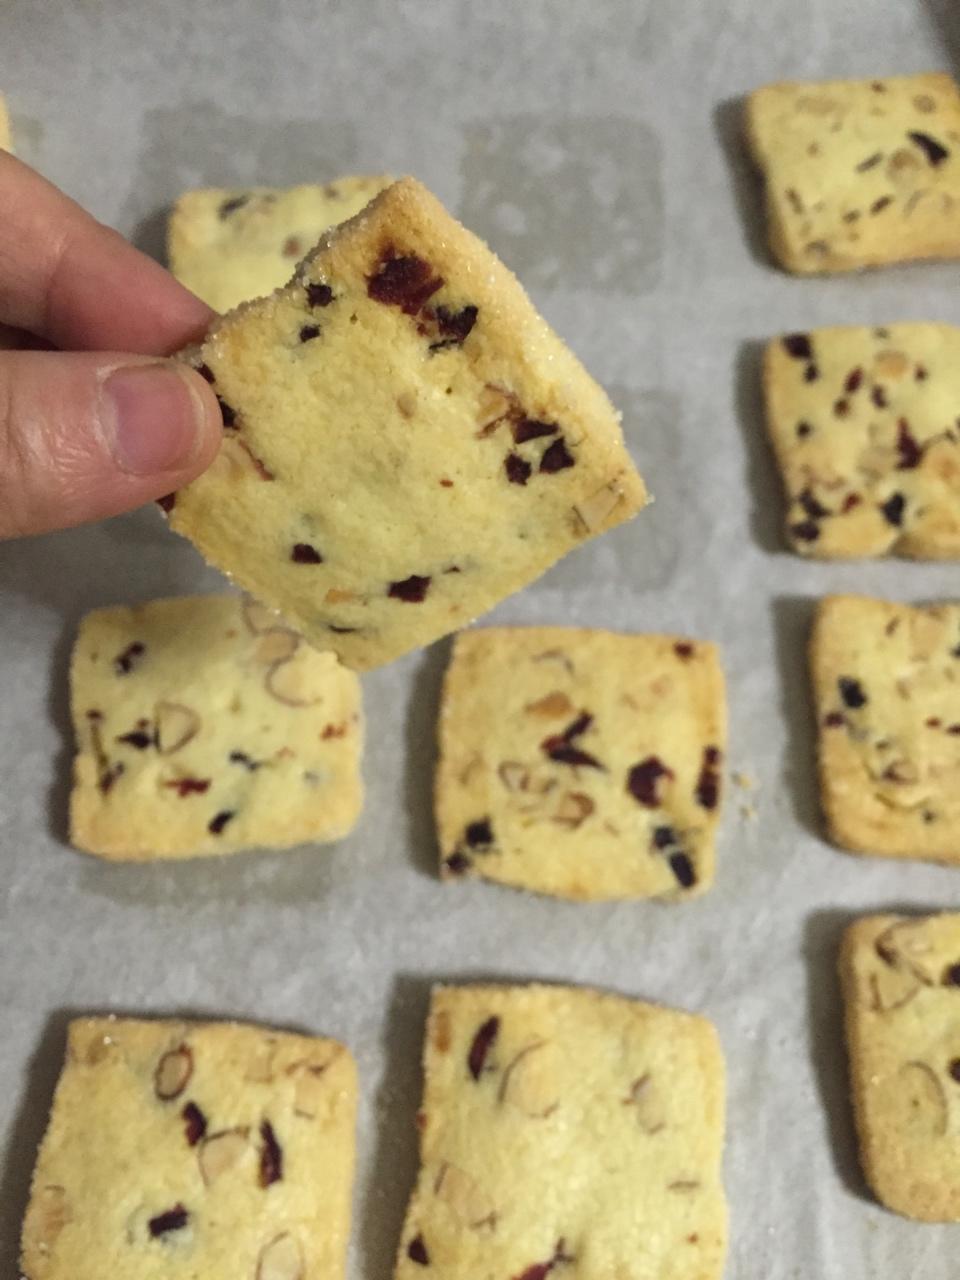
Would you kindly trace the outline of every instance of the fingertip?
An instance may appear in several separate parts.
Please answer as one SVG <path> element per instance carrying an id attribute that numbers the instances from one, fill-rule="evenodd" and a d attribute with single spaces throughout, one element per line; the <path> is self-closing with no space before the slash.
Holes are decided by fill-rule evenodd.
<path id="1" fill-rule="evenodd" d="M 114 458 L 119 470 L 132 477 L 155 480 L 159 494 L 191 481 L 209 465 L 218 450 L 222 431 L 222 416 L 215 395 L 202 377 L 182 362 L 172 360 L 121 366 L 110 371 L 103 384 L 104 423 Z"/>

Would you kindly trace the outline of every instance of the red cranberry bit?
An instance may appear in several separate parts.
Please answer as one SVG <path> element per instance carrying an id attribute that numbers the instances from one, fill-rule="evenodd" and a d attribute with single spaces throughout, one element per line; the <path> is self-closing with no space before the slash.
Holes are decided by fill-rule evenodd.
<path id="1" fill-rule="evenodd" d="M 673 827 L 666 825 L 656 826 L 653 832 L 652 841 L 655 849 L 662 850 L 677 846 L 679 841 L 676 831 Z"/>
<path id="2" fill-rule="evenodd" d="M 650 756 L 632 767 L 627 774 L 627 790 L 638 802 L 646 807 L 657 808 L 662 802 L 660 787 L 662 782 L 673 780 L 674 772 L 662 763 L 658 757 Z"/>
<path id="3" fill-rule="evenodd" d="M 811 519 L 818 520 L 828 517 L 830 513 L 814 496 L 810 489 L 806 487 L 798 496 L 797 502 L 802 506 L 804 511 Z"/>
<path id="4" fill-rule="evenodd" d="M 376 272 L 368 278 L 367 292 L 371 298 L 384 304 L 399 306 L 405 314 L 413 315 L 421 309 L 428 300 L 444 283 L 443 278 L 433 276 L 430 264 L 415 255 L 395 256 L 393 249 L 388 249 Z"/>
<path id="5" fill-rule="evenodd" d="M 260 1134 L 262 1142 L 260 1157 L 259 1182 L 260 1187 L 265 1189 L 275 1182 L 282 1180 L 283 1174 L 283 1152 L 270 1122 L 265 1120 L 260 1127 Z"/>
<path id="6" fill-rule="evenodd" d="M 468 1054 L 467 1064 L 470 1074 L 474 1081 L 478 1081 L 482 1073 L 486 1059 L 498 1035 L 500 1023 L 499 1017 L 493 1015 L 483 1023 L 476 1032 Z"/>
<path id="7" fill-rule="evenodd" d="M 176 493 L 172 492 L 156 500 L 158 505 L 164 513 L 168 513 L 174 508 L 176 499 Z"/>
<path id="8" fill-rule="evenodd" d="M 292 548 L 290 557 L 293 562 L 299 564 L 310 564 L 314 565 L 323 563 L 323 557 L 312 545 L 304 543 L 296 543 Z"/>
<path id="9" fill-rule="evenodd" d="M 942 725 L 942 720 L 938 717 L 931 716 L 926 719 L 925 722 L 926 727 L 933 728 L 940 728 Z"/>
<path id="10" fill-rule="evenodd" d="M 299 342 L 304 343 L 318 337 L 321 331 L 319 325 L 313 324 L 302 326 L 299 331 Z"/>
<path id="11" fill-rule="evenodd" d="M 960 724 L 952 724 L 947 728 L 946 732 L 951 735 L 956 736 L 960 736 Z"/>
<path id="12" fill-rule="evenodd" d="M 154 740 L 153 735 L 141 730 L 135 730 L 116 738 L 117 742 L 129 745 L 138 750 L 145 750 L 154 744 Z"/>
<path id="13" fill-rule="evenodd" d="M 175 789 L 180 798 L 184 798 L 192 794 L 203 794 L 208 790 L 211 784 L 211 779 L 201 779 L 189 777 L 185 777 L 168 781 L 163 784 L 166 788 Z"/>
<path id="14" fill-rule="evenodd" d="M 557 434 L 559 429 L 557 424 L 526 418 L 521 418 L 513 423 L 511 428 L 515 443 L 519 444 L 541 437 Z"/>
<path id="15" fill-rule="evenodd" d="M 824 719 L 824 726 L 834 728 L 846 725 L 846 717 L 840 711 L 834 711 L 827 714 Z"/>
<path id="16" fill-rule="evenodd" d="M 809 363 L 804 372 L 804 379 L 807 383 L 811 383 L 815 381 L 819 378 L 819 371 L 818 366 L 814 363 Z"/>
<path id="17" fill-rule="evenodd" d="M 236 426 L 237 415 L 236 412 L 221 396 L 217 395 L 217 401 L 221 411 L 224 426 L 228 428 Z"/>
<path id="18" fill-rule="evenodd" d="M 926 368 L 923 364 L 917 364 L 915 371 L 915 381 L 925 381 L 929 376 L 928 370 Z"/>
<path id="19" fill-rule="evenodd" d="M 808 422 L 804 420 L 799 422 L 796 427 L 796 434 L 798 438 L 806 438 L 812 433 L 813 429 L 812 425 Z"/>
<path id="20" fill-rule="evenodd" d="M 949 152 L 942 144 L 928 134 L 918 131 L 909 131 L 907 137 L 924 152 L 931 166 L 936 167 L 942 163 L 948 158 Z"/>
<path id="21" fill-rule="evenodd" d="M 192 1100 L 184 1106 L 181 1114 L 185 1124 L 185 1132 L 188 1145 L 192 1147 L 198 1145 L 207 1132 L 207 1119 L 199 1107 Z"/>
<path id="22" fill-rule="evenodd" d="M 573 466 L 575 461 L 567 449 L 564 440 L 560 438 L 552 443 L 545 451 L 541 458 L 539 468 L 540 472 L 552 474 Z"/>
<path id="23" fill-rule="evenodd" d="M 800 360 L 809 361 L 813 359 L 813 349 L 809 334 L 803 333 L 793 333 L 783 337 L 782 341 L 785 349 L 792 358 Z"/>
<path id="24" fill-rule="evenodd" d="M 859 709 L 866 705 L 868 698 L 859 680 L 846 676 L 841 676 L 838 680 L 838 688 L 842 701 L 848 708 Z"/>
<path id="25" fill-rule="evenodd" d="M 874 215 L 881 212 L 893 203 L 893 197 L 888 195 L 884 195 L 873 202 L 870 207 L 870 213 Z"/>
<path id="26" fill-rule="evenodd" d="M 420 603 L 426 598 L 431 581 L 431 577 L 412 575 L 404 580 L 391 583 L 388 589 L 388 596 L 409 603 Z"/>
<path id="27" fill-rule="evenodd" d="M 459 311 L 455 312 L 442 305 L 436 308 L 434 318 L 442 336 L 441 340 L 431 343 L 429 348 L 431 352 L 452 347 L 461 347 L 472 330 L 478 315 L 478 308 L 474 305 L 465 306 Z"/>
<path id="28" fill-rule="evenodd" d="M 457 876 L 464 875 L 471 869 L 472 863 L 469 857 L 461 851 L 456 851 L 451 856 L 446 859 L 444 864 L 447 870 L 452 874 Z"/>
<path id="29" fill-rule="evenodd" d="M 718 768 L 720 760 L 720 753 L 717 747 L 709 746 L 704 749 L 702 764 L 695 791 L 695 797 L 701 806 L 709 810 L 716 808 L 719 798 L 720 780 Z"/>
<path id="30" fill-rule="evenodd" d="M 299 258 L 302 254 L 303 250 L 301 241 L 296 236 L 288 236 L 283 244 L 281 251 L 283 256 Z"/>
<path id="31" fill-rule="evenodd" d="M 954 1081 L 960 1082 L 960 1058 L 955 1058 L 950 1061 L 948 1068 L 948 1072 Z"/>
<path id="32" fill-rule="evenodd" d="M 954 963 L 946 968 L 942 980 L 942 984 L 946 986 L 955 986 L 960 987 L 960 963 Z"/>
<path id="33" fill-rule="evenodd" d="M 516 453 L 509 453 L 505 459 L 504 464 L 505 471 L 509 481 L 522 486 L 526 485 L 532 472 L 531 464 Z"/>
<path id="34" fill-rule="evenodd" d="M 857 493 L 850 493 L 845 497 L 841 507 L 842 514 L 846 514 L 860 505 L 861 505 L 863 500 L 861 495 Z"/>
<path id="35" fill-rule="evenodd" d="M 99 789 L 103 795 L 107 795 L 111 790 L 119 778 L 125 771 L 125 765 L 121 762 L 117 762 L 106 767 L 101 773 L 98 782 Z"/>
<path id="36" fill-rule="evenodd" d="M 307 301 L 310 307 L 327 307 L 334 299 L 332 288 L 327 284 L 323 283 L 308 283 L 306 287 Z"/>
<path id="37" fill-rule="evenodd" d="M 553 1255 L 548 1261 L 534 1264 L 523 1271 L 513 1280 L 544 1280 L 554 1268 L 560 1265 L 572 1263 L 575 1259 L 565 1253 L 565 1241 L 561 1238 L 556 1244 Z"/>
<path id="38" fill-rule="evenodd" d="M 208 831 L 212 834 L 219 835 L 235 815 L 234 811 L 221 811 L 212 818 L 208 825 Z"/>
<path id="39" fill-rule="evenodd" d="M 114 659 L 114 669 L 117 675 L 125 675 L 130 673 L 136 664 L 137 660 L 141 658 L 145 652 L 145 645 L 141 642 L 133 642 Z"/>
<path id="40" fill-rule="evenodd" d="M 487 817 L 468 824 L 465 830 L 465 841 L 470 848 L 479 850 L 492 848 L 494 841 L 494 836 L 491 822 Z"/>
<path id="41" fill-rule="evenodd" d="M 848 415 L 850 407 L 848 400 L 841 398 L 836 401 L 834 405 L 834 412 L 837 417 L 845 417 Z"/>
<path id="42" fill-rule="evenodd" d="M 790 526 L 790 532 L 796 538 L 802 541 L 812 542 L 818 539 L 821 531 L 818 523 L 814 520 L 810 519 L 805 521 L 797 522 Z"/>
<path id="43" fill-rule="evenodd" d="M 676 655 L 683 660 L 689 660 L 694 655 L 695 649 L 694 644 L 683 641 L 675 643 L 673 647 Z"/>
<path id="44" fill-rule="evenodd" d="M 897 449 L 899 457 L 896 469 L 912 469 L 917 467 L 923 459 L 923 450 L 911 433 L 908 422 L 906 418 L 900 418 L 898 424 Z"/>
<path id="45" fill-rule="evenodd" d="M 225 199 L 219 206 L 219 217 L 224 220 L 245 205 L 249 201 L 250 197 L 247 193 Z"/>
<path id="46" fill-rule="evenodd" d="M 151 1218 L 148 1223 L 148 1229 L 152 1237 L 158 1238 L 169 1232 L 182 1229 L 187 1226 L 189 1219 L 189 1214 L 181 1202 L 172 1208 Z"/>
<path id="47" fill-rule="evenodd" d="M 103 720 L 103 712 L 98 709 L 89 709 L 86 713 L 88 719 L 92 722 L 98 722 Z"/>
<path id="48" fill-rule="evenodd" d="M 862 383 L 863 379 L 863 373 L 862 369 L 858 367 L 851 371 L 848 375 L 844 385 L 844 389 L 847 394 L 852 394 L 858 390 Z"/>
<path id="49" fill-rule="evenodd" d="M 888 407 L 889 401 L 886 391 L 881 385 L 875 385 L 871 391 L 871 399 L 874 405 L 878 408 L 884 408 Z"/>
<path id="50" fill-rule="evenodd" d="M 423 1234 L 419 1234 L 408 1243 L 407 1255 L 409 1259 L 423 1266 L 429 1265 L 430 1261 L 429 1254 L 422 1235 Z"/>
<path id="51" fill-rule="evenodd" d="M 669 856 L 669 864 L 676 879 L 682 888 L 691 888 L 696 882 L 696 875 L 689 857 L 680 851 Z"/>
<path id="52" fill-rule="evenodd" d="M 879 506 L 886 520 L 893 526 L 898 527 L 902 525 L 906 501 L 904 495 L 898 492 L 894 494 L 885 502 Z"/>
<path id="53" fill-rule="evenodd" d="M 561 734 L 548 736 L 541 744 L 541 748 L 552 761 L 569 765 L 604 769 L 596 758 L 575 745 L 575 740 L 588 730 L 593 721 L 593 716 L 586 712 L 582 712 Z"/>
<path id="54" fill-rule="evenodd" d="M 196 370 L 211 386 L 215 381 L 215 377 L 209 366 L 205 363 L 202 362 L 196 366 Z"/>

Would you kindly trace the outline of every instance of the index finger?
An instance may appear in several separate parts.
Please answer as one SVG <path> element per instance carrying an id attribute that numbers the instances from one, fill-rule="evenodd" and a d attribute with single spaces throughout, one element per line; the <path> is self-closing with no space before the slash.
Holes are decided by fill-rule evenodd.
<path id="1" fill-rule="evenodd" d="M 201 335 L 215 314 L 164 270 L 15 157 L 0 152 L 0 321 L 48 339 L 61 348 L 79 350 L 117 350 L 141 354 L 166 355 Z"/>

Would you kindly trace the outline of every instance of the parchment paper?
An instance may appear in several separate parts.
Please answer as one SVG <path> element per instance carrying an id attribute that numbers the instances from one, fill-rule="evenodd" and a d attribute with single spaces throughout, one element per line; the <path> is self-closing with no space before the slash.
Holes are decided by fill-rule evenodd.
<path id="1" fill-rule="evenodd" d="M 916 0 L 582 0 L 578 3 L 496 0 L 240 3 L 7 0 L 0 11 L 0 88 L 8 95 L 22 154 L 99 216 L 157 253 L 169 201 L 191 184 L 327 180 L 342 172 L 414 172 L 492 243 L 623 408 L 629 441 L 658 501 L 631 525 L 586 548 L 488 619 L 679 630 L 723 645 L 732 711 L 731 765 L 758 779 L 752 796 L 728 788 L 715 889 L 694 905 L 567 905 L 478 884 L 442 887 L 435 877 L 430 802 L 434 716 L 447 643 L 364 678 L 369 727 L 366 812 L 355 834 L 338 846 L 169 866 L 107 867 L 64 845 L 69 743 L 65 663 L 77 618 L 93 605 L 210 589 L 223 581 L 150 510 L 87 529 L 0 547 L 0 1268 L 11 1276 L 28 1181 L 72 1013 L 105 1010 L 246 1017 L 325 1031 L 347 1040 L 359 1059 L 363 1087 L 352 1278 L 387 1278 L 414 1169 L 421 1033 L 429 986 L 435 979 L 542 978 L 591 983 L 705 1012 L 718 1022 L 730 1066 L 727 1184 L 733 1213 L 728 1276 L 740 1279 L 947 1280 L 959 1272 L 960 1228 L 912 1225 L 882 1210 L 867 1197 L 855 1158 L 834 966 L 839 932 L 858 911 L 957 904 L 960 871 L 847 856 L 824 843 L 816 810 L 804 645 L 813 600 L 822 592 L 853 589 L 915 601 L 957 593 L 958 569 L 948 565 L 806 563 L 782 549 L 778 482 L 761 433 L 757 379 L 759 343 L 772 332 L 833 323 L 960 318 L 957 264 L 912 266 L 843 279 L 795 280 L 773 269 L 762 250 L 757 191 L 738 142 L 738 97 L 767 79 L 957 69 L 960 29 L 949 8 Z"/>

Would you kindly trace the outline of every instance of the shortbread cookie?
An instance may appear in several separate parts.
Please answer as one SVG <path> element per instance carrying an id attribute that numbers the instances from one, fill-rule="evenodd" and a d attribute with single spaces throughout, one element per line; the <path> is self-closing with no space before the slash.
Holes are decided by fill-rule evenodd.
<path id="1" fill-rule="evenodd" d="M 878 916 L 859 919 L 846 933 L 841 959 L 853 1098 L 863 1167 L 867 1180 L 881 1202 L 897 1212 L 924 1221 L 960 1221 L 960 1148 L 955 1140 L 960 1116 L 960 914 L 945 914 L 928 917 Z"/>
<path id="2" fill-rule="evenodd" d="M 764 174 L 770 246 L 774 256 L 787 270 L 803 274 L 841 271 L 914 259 L 960 257 L 960 90 L 951 75 L 935 73 L 875 80 L 772 84 L 755 91 L 748 100 L 748 140 L 755 159 Z"/>
<path id="3" fill-rule="evenodd" d="M 449 1280 L 543 1280 L 552 1273 L 590 1280 L 635 1277 L 652 1280 L 719 1280 L 723 1266 L 728 1226 L 720 1165 L 724 1123 L 724 1062 L 714 1027 L 703 1018 L 590 990 L 540 986 L 506 987 L 477 986 L 434 990 L 425 1047 L 425 1097 L 420 1115 L 421 1169 L 404 1228 L 396 1268 L 396 1280 L 419 1280 L 426 1274 Z"/>
<path id="4" fill-rule="evenodd" d="M 794 550 L 815 557 L 861 557 L 894 552 L 918 558 L 960 558 L 960 328 L 938 324 L 904 324 L 877 328 L 844 327 L 789 334 L 770 343 L 766 351 L 764 385 L 768 426 L 784 478 L 788 499 L 787 528 Z"/>
<path id="5" fill-rule="evenodd" d="M 811 661 L 819 730 L 820 785 L 823 805 L 832 839 L 852 850 L 886 856 L 960 862 L 960 605 L 917 608 L 856 596 L 832 596 L 820 603 L 812 639 Z"/>
<path id="6" fill-rule="evenodd" d="M 259 606 L 236 596 L 196 596 L 96 610 L 82 621 L 72 661 L 72 709 L 78 748 L 71 808 L 71 837 L 79 848 L 108 858 L 138 860 L 233 852 L 254 846 L 281 847 L 340 838 L 353 828 L 362 800 L 359 761 L 362 734 L 359 681 L 329 653 L 318 653 Z"/>
<path id="7" fill-rule="evenodd" d="M 4 98 L 0 94 L 0 149 L 12 151 L 13 149 L 8 110 Z"/>
<path id="8" fill-rule="evenodd" d="M 384 177 L 348 177 L 325 185 L 305 184 L 289 188 L 203 189 L 184 192 L 173 207 L 168 227 L 168 257 L 172 273 L 185 285 L 217 311 L 226 311 L 249 299 L 264 296 L 288 282 L 300 258 L 318 242 L 324 230 L 357 214 L 390 180 Z"/>
<path id="9" fill-rule="evenodd" d="M 336 1280 L 344 1275 L 349 1226 L 355 1138 L 356 1071 L 348 1050 L 333 1041 L 249 1026 L 95 1018 L 75 1021 L 70 1025 L 66 1063 L 57 1088 L 49 1127 L 39 1154 L 23 1231 L 21 1264 L 26 1280 L 177 1280 Z"/>
<path id="10" fill-rule="evenodd" d="M 220 320 L 193 359 L 220 396 L 228 432 L 218 458 L 203 476 L 168 500 L 173 528 L 191 538 L 205 555 L 314 642 L 358 669 L 374 667 L 454 630 L 536 577 L 568 550 L 635 513 L 644 501 L 644 487 L 626 452 L 616 414 L 601 390 L 543 322 L 512 275 L 419 184 L 406 178 L 383 191 L 358 217 L 330 231 L 287 289 Z"/>
<path id="11" fill-rule="evenodd" d="M 443 877 L 473 875 L 572 899 L 686 897 L 706 889 L 713 880 L 715 830 L 719 812 L 726 733 L 724 681 L 716 649 L 711 644 L 674 637 L 559 628 L 485 628 L 459 634 L 445 684 L 439 724 L 440 758 L 436 783 L 436 813 Z"/>

